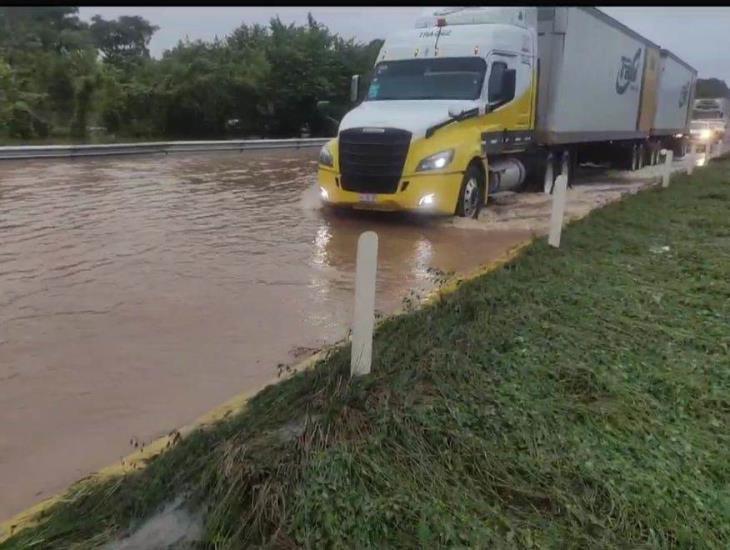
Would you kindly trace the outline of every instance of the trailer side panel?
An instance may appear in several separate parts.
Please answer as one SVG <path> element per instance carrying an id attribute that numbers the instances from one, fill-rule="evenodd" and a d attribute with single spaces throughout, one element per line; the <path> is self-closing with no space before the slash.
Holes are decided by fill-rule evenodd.
<path id="1" fill-rule="evenodd" d="M 538 31 L 539 53 L 541 65 L 537 135 L 538 142 L 550 144 L 645 138 L 651 124 L 647 124 L 645 131 L 639 127 L 642 78 L 647 47 L 658 47 L 595 8 L 577 7 L 558 7 L 554 8 L 538 8 Z"/>
<path id="2" fill-rule="evenodd" d="M 653 125 L 652 134 L 657 135 L 665 135 L 686 132 L 692 103 L 691 103 L 697 72 L 689 66 L 682 63 L 664 49 L 661 54 L 661 74 L 658 95 L 657 110 Z"/>

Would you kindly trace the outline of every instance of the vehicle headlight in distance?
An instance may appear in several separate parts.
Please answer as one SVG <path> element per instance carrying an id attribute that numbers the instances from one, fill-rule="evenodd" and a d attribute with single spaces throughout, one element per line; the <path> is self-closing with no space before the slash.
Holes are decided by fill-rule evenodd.
<path id="1" fill-rule="evenodd" d="M 452 148 L 429 156 L 420 161 L 415 171 L 427 171 L 441 169 L 447 166 L 453 159 L 454 151 Z"/>
<path id="2" fill-rule="evenodd" d="M 709 129 L 702 129 L 700 133 L 700 138 L 703 139 L 710 139 L 712 135 L 712 131 Z"/>
<path id="3" fill-rule="evenodd" d="M 319 164 L 330 167 L 334 166 L 333 165 L 333 157 L 328 145 L 325 144 L 320 151 L 319 158 Z"/>

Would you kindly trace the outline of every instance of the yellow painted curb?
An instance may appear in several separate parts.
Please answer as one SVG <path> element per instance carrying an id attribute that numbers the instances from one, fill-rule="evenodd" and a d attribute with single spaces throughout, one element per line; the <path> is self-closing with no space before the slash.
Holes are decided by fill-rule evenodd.
<path id="1" fill-rule="evenodd" d="M 212 424 L 236 412 L 243 410 L 250 399 L 269 385 L 275 384 L 285 379 L 278 377 L 257 388 L 240 393 L 197 419 L 192 423 L 156 440 L 123 458 L 120 462 L 106 467 L 74 483 L 81 483 L 98 482 L 143 468 L 149 460 L 164 451 L 169 447 L 195 430 Z M 62 493 L 52 496 L 31 507 L 0 524 L 0 543 L 4 542 L 13 534 L 38 522 L 38 515 L 45 511 L 55 504 L 63 501 L 68 489 Z M 290 371 L 299 372 L 312 367 L 318 360 L 322 359 L 331 348 L 325 348 L 296 365 L 290 367 Z"/>
<path id="2" fill-rule="evenodd" d="M 266 387 L 281 382 L 284 378 L 277 377 L 264 385 L 237 395 L 199 418 L 192 423 L 154 441 L 124 458 L 118 463 L 109 466 L 75 483 L 98 482 L 143 468 L 148 461 L 197 429 L 203 428 L 244 409 L 249 400 Z M 463 275 L 454 276 L 439 288 L 434 289 L 422 300 L 421 305 L 430 304 L 439 297 L 454 292 L 461 283 L 486 274 L 499 268 L 516 257 L 534 241 L 534 237 L 509 249 L 496 259 L 483 265 L 478 268 Z M 4 542 L 12 535 L 37 523 L 39 519 L 39 515 L 57 503 L 63 502 L 67 490 L 38 503 L 0 524 L 0 543 Z M 292 372 L 298 372 L 311 368 L 331 350 L 341 346 L 341 342 L 320 351 L 298 364 L 290 368 Z M 398 311 L 387 318 L 403 314 L 405 311 Z"/>

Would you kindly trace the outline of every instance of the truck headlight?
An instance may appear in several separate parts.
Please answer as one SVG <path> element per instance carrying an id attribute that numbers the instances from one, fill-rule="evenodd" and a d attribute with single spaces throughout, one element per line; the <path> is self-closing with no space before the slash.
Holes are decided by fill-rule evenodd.
<path id="1" fill-rule="evenodd" d="M 417 166 L 416 171 L 427 171 L 441 169 L 447 166 L 453 159 L 454 153 L 454 149 L 449 149 L 432 155 L 421 160 Z"/>
<path id="2" fill-rule="evenodd" d="M 319 158 L 319 164 L 330 167 L 334 166 L 333 165 L 333 157 L 328 145 L 325 144 L 320 151 Z"/>

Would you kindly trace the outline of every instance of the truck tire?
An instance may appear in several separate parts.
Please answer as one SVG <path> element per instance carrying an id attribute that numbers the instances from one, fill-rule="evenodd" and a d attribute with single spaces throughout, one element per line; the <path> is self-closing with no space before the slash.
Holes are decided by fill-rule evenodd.
<path id="1" fill-rule="evenodd" d="M 462 217 L 477 218 L 483 203 L 482 195 L 484 187 L 482 172 L 472 163 L 466 171 L 463 178 L 455 213 L 458 216 Z"/>
<path id="2" fill-rule="evenodd" d="M 634 172 L 639 169 L 639 146 L 634 143 L 631 147 L 631 154 L 629 168 L 630 171 Z"/>
<path id="3" fill-rule="evenodd" d="M 646 153 L 646 149 L 644 144 L 642 143 L 637 146 L 637 168 L 635 169 L 639 170 L 643 168 L 644 166 L 644 162 Z"/>
<path id="4" fill-rule="evenodd" d="M 567 175 L 567 188 L 572 188 L 573 186 L 576 165 L 574 153 L 567 149 L 560 152 L 550 153 L 549 158 L 553 160 L 545 163 L 544 193 L 550 195 L 553 193 L 556 179 L 559 175 Z M 550 166 L 552 166 L 552 178 L 549 173 Z"/>
<path id="5" fill-rule="evenodd" d="M 674 158 L 683 158 L 686 153 L 684 140 L 677 140 L 673 143 L 673 147 L 672 147 Z"/>
<path id="6" fill-rule="evenodd" d="M 545 163 L 543 171 L 543 193 L 547 195 L 552 194 L 554 187 L 556 175 L 556 163 L 555 156 L 552 152 L 548 152 L 545 159 Z"/>
<path id="7" fill-rule="evenodd" d="M 577 164 L 575 154 L 571 150 L 567 149 L 562 152 L 561 159 L 561 164 L 560 175 L 567 175 L 567 188 L 571 188 L 573 187 L 575 171 Z"/>
<path id="8" fill-rule="evenodd" d="M 660 146 L 657 145 L 651 149 L 650 156 L 650 165 L 653 166 L 657 165 L 659 161 L 660 150 Z"/>

